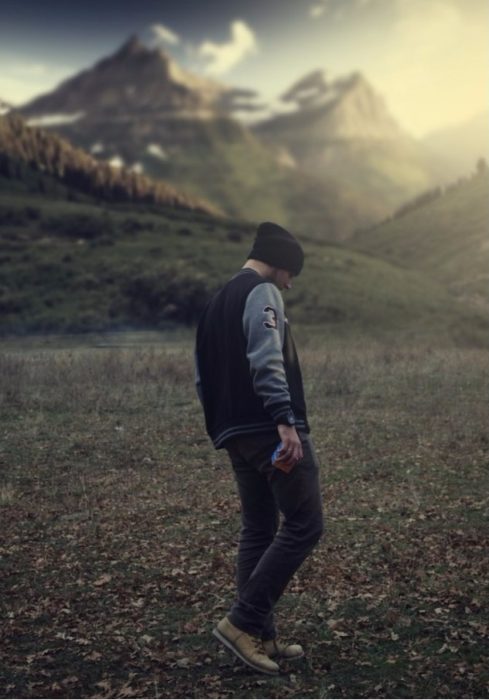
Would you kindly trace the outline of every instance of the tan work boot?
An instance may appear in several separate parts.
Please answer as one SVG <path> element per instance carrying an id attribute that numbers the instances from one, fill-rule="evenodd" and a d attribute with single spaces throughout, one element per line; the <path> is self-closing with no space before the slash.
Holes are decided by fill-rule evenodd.
<path id="1" fill-rule="evenodd" d="M 224 617 L 213 631 L 214 636 L 222 643 L 226 646 L 239 658 L 245 663 L 256 670 L 271 675 L 276 675 L 279 670 L 279 666 L 267 656 L 264 649 L 262 640 L 243 631 L 234 626 L 227 617 Z"/>
<path id="2" fill-rule="evenodd" d="M 282 643 L 275 639 L 263 641 L 264 650 L 268 657 L 273 658 L 280 658 L 288 660 L 294 660 L 304 656 L 304 651 L 301 645 L 297 644 L 289 644 Z"/>

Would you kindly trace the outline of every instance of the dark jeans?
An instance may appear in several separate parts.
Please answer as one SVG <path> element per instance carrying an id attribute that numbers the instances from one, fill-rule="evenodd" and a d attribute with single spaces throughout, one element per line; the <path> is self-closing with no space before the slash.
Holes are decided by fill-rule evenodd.
<path id="1" fill-rule="evenodd" d="M 242 525 L 238 550 L 237 573 L 238 596 L 229 613 L 229 618 L 234 625 L 250 634 L 270 640 L 276 636 L 273 618 L 273 609 L 293 575 L 321 537 L 323 530 L 323 522 L 318 470 L 318 464 L 311 438 L 305 433 L 300 434 L 304 455 L 288 475 L 272 465 L 270 459 L 279 439 L 276 434 L 241 436 L 232 439 L 226 445 L 234 469 L 242 506 Z M 279 530 L 279 511 L 283 516 L 283 522 Z"/>

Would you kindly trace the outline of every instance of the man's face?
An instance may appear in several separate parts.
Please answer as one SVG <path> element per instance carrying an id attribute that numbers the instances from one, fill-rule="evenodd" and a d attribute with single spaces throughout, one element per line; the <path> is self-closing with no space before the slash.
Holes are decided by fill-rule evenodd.
<path id="1" fill-rule="evenodd" d="M 287 270 L 278 268 L 275 268 L 273 276 L 273 281 L 277 287 L 281 290 L 286 289 L 292 289 L 292 282 L 293 274 Z"/>

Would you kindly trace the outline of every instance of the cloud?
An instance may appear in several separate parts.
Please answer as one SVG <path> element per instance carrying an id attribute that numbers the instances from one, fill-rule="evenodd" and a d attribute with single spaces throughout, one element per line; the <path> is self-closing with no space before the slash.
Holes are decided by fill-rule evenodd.
<path id="1" fill-rule="evenodd" d="M 151 31 L 153 32 L 154 38 L 157 43 L 164 43 L 174 45 L 180 44 L 180 37 L 174 32 L 163 24 L 155 24 L 151 26 Z"/>
<path id="2" fill-rule="evenodd" d="M 309 13 L 312 18 L 316 18 L 319 17 L 325 13 L 326 9 L 325 3 L 320 5 L 315 5 L 310 7 Z"/>
<path id="3" fill-rule="evenodd" d="M 207 72 L 216 75 L 222 75 L 228 72 L 250 54 L 257 52 L 257 44 L 254 32 L 243 20 L 235 20 L 231 25 L 231 38 L 229 42 L 221 44 L 217 44 L 210 41 L 203 42 L 199 48 L 199 54 L 210 61 L 207 67 Z"/>
<path id="4" fill-rule="evenodd" d="M 310 6 L 309 11 L 309 15 L 313 20 L 325 15 L 339 21 L 345 19 L 348 14 L 359 10 L 363 10 L 377 3 L 378 4 L 379 0 L 317 0 L 316 4 Z M 395 0 L 387 0 L 390 2 L 395 2 Z M 384 0 L 380 0 L 380 2 L 384 2 Z"/>

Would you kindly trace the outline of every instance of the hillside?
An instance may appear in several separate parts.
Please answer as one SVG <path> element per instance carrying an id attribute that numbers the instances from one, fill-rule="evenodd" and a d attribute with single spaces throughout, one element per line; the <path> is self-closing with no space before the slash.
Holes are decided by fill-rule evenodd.
<path id="1" fill-rule="evenodd" d="M 141 202 L 188 209 L 217 214 L 217 210 L 201 200 L 185 195 L 166 183 L 154 181 L 133 171 L 122 168 L 113 168 L 107 163 L 101 163 L 81 150 L 73 147 L 69 142 L 42 129 L 27 126 L 24 120 L 17 114 L 10 113 L 0 117 L 0 175 L 13 180 L 33 179 L 30 171 L 35 170 L 40 174 L 39 185 L 42 192 L 44 175 L 50 176 L 68 187 L 105 200 Z"/>
<path id="2" fill-rule="evenodd" d="M 425 204 L 414 208 L 401 215 L 357 236 L 351 243 L 358 249 L 384 259 L 401 267 L 416 270 L 444 284 L 459 298 L 473 304 L 480 305 L 487 310 L 489 305 L 489 175 L 486 167 L 471 177 L 450 186 L 438 196 Z"/>
<path id="3" fill-rule="evenodd" d="M 251 247 L 255 228 L 250 224 L 211 218 L 190 210 L 142 211 L 127 204 L 98 206 L 87 201 L 83 203 L 11 191 L 0 193 L 0 333 L 80 331 L 131 328 L 160 328 L 179 323 L 191 324 L 195 322 L 210 294 L 242 264 Z M 319 326 L 332 336 L 345 333 L 379 338 L 385 336 L 448 339 L 464 342 L 481 342 L 488 328 L 483 318 L 455 303 L 442 286 L 423 275 L 339 246 L 318 244 L 302 236 L 307 258 L 306 268 L 286 298 L 289 314 L 294 323 Z"/>

